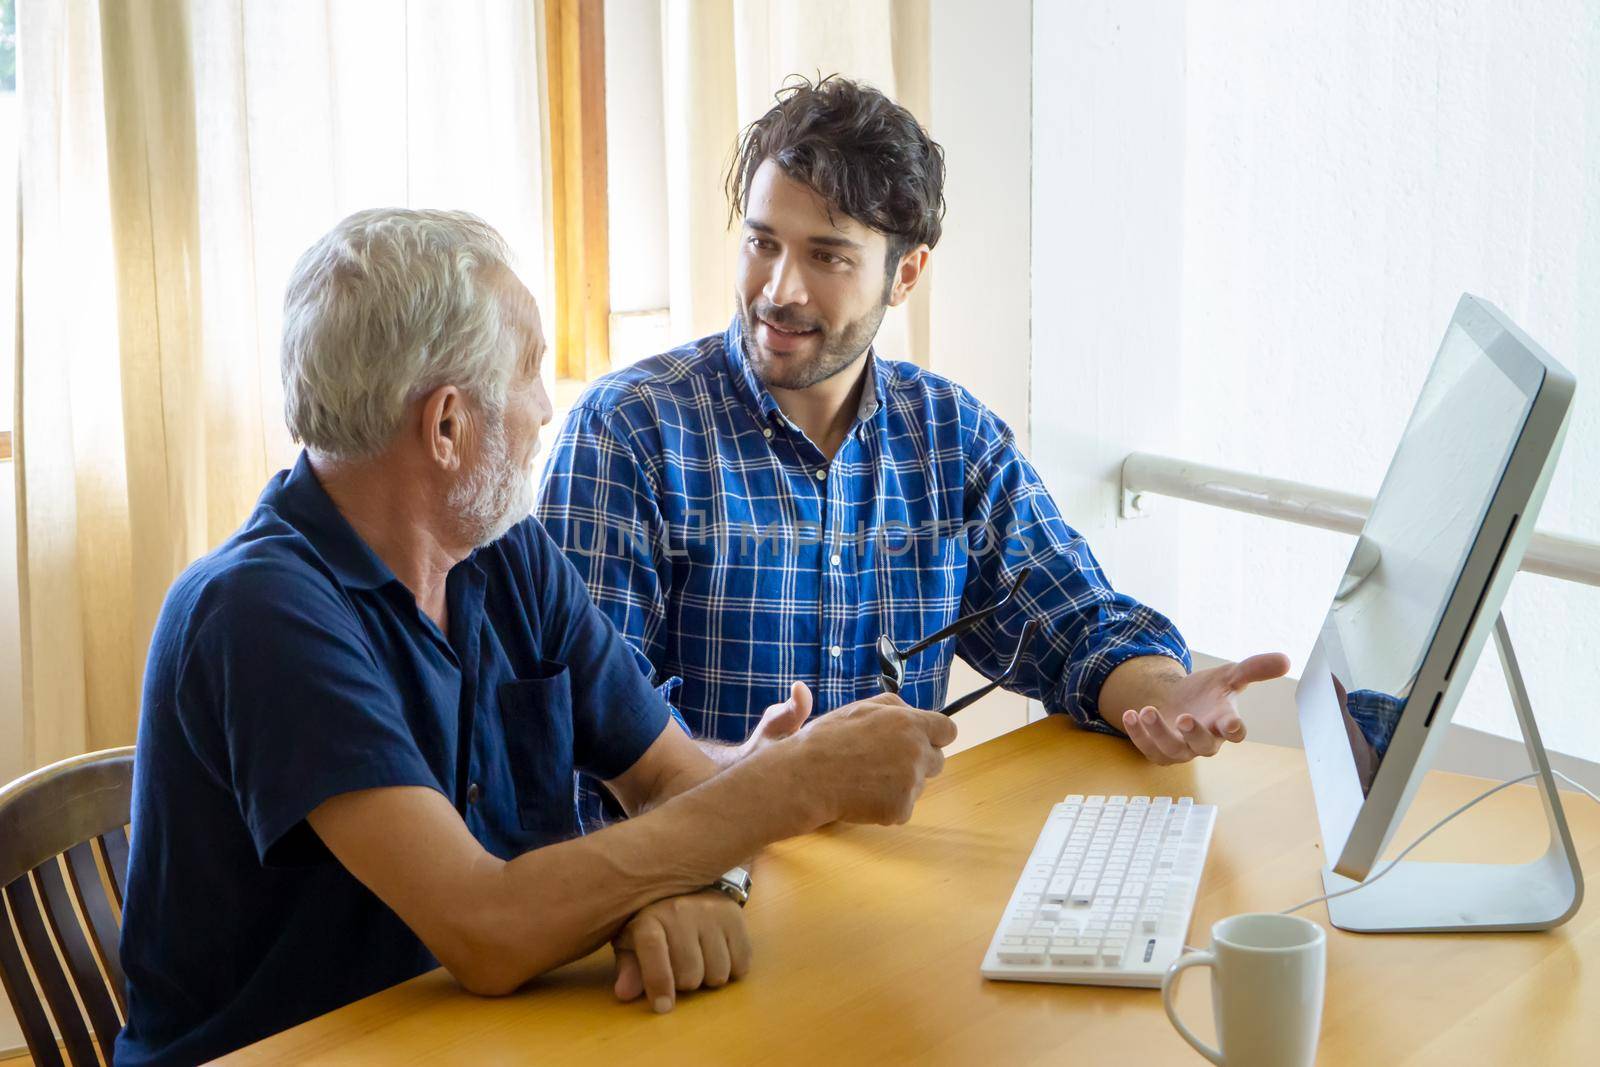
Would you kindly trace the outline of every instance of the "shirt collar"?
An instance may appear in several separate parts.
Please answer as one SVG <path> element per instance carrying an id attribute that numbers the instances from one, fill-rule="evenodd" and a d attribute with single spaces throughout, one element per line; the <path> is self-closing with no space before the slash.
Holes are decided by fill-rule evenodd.
<path id="1" fill-rule="evenodd" d="M 291 471 L 279 473 L 262 494 L 258 504 L 271 507 L 302 534 L 333 571 L 342 585 L 349 588 L 375 589 L 397 580 L 394 574 L 360 537 L 339 511 L 320 483 L 311 467 L 307 453 L 302 451 Z"/>
<path id="2" fill-rule="evenodd" d="M 787 419 L 766 387 L 751 368 L 745 354 L 741 319 L 736 313 L 723 337 L 724 351 L 732 378 L 741 397 L 764 421 L 776 417 L 787 424 Z M 883 407 L 885 400 L 884 369 L 874 350 L 869 348 L 866 371 L 871 388 L 863 389 L 856 419 L 863 422 L 872 418 Z"/>

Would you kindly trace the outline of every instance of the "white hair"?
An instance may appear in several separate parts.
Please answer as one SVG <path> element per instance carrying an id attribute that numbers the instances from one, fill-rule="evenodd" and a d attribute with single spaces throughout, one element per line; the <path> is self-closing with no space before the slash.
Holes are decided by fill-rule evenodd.
<path id="1" fill-rule="evenodd" d="M 480 547 L 500 538 L 517 522 L 529 515 L 533 508 L 533 482 L 531 469 L 526 465 L 518 465 L 510 455 L 504 418 L 492 413 L 484 419 L 480 459 L 451 484 L 446 501 L 472 544 Z"/>
<path id="2" fill-rule="evenodd" d="M 483 220 L 465 212 L 384 208 L 358 212 L 341 221 L 302 255 L 289 279 L 285 299 L 281 362 L 286 420 L 291 434 L 315 453 L 339 460 L 372 456 L 391 443 L 410 401 L 444 385 L 454 385 L 492 412 L 502 410 L 518 346 L 497 287 L 498 269 L 509 270 L 509 253 L 503 238 Z"/>

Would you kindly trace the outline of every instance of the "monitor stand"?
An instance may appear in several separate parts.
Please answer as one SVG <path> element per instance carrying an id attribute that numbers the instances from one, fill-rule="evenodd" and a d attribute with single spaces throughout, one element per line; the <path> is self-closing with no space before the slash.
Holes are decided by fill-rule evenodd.
<path id="1" fill-rule="evenodd" d="M 1541 858 L 1525 864 L 1468 864 L 1404 861 L 1376 882 L 1349 894 L 1326 902 L 1331 923 L 1342 930 L 1360 932 L 1426 932 L 1535 930 L 1556 927 L 1576 913 L 1583 897 L 1581 869 L 1503 615 L 1496 619 L 1494 637 L 1549 824 L 1549 846 Z M 1331 893 L 1359 884 L 1324 867 L 1324 891 Z"/>

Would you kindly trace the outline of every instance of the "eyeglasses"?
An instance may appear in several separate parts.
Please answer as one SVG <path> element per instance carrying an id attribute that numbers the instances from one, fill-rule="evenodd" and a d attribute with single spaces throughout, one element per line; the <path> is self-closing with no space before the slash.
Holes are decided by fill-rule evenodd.
<path id="1" fill-rule="evenodd" d="M 902 652 L 887 635 L 880 636 L 877 648 L 880 665 L 879 685 L 882 692 L 899 694 L 905 682 L 905 664 L 908 659 L 952 637 L 958 636 L 974 628 L 989 618 L 1012 600 L 1031 572 L 1031 568 L 1023 568 L 1018 573 L 1005 594 L 1000 600 L 986 608 L 962 617 Z M 1019 666 L 1022 654 L 1031 642 L 1039 626 L 1037 619 L 1029 619 L 1024 626 L 1017 645 L 1005 670 L 987 685 L 945 706 L 941 714 L 951 715 L 971 705 L 1011 679 Z"/>

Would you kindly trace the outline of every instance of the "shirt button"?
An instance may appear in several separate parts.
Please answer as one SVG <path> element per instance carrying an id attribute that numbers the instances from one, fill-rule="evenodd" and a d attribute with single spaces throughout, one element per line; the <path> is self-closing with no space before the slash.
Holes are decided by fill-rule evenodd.
<path id="1" fill-rule="evenodd" d="M 818 469 L 815 473 L 816 479 L 819 481 L 824 481 L 827 476 L 827 471 L 824 469 Z"/>
<path id="2" fill-rule="evenodd" d="M 774 436 L 774 432 L 771 427 L 765 427 L 762 432 L 764 437 L 769 440 Z"/>
<path id="3" fill-rule="evenodd" d="M 481 793 L 480 785 L 475 782 L 469 785 L 466 795 L 466 800 L 469 805 L 476 805 L 480 799 Z"/>
<path id="4" fill-rule="evenodd" d="M 835 553 L 831 556 L 830 561 L 831 565 L 835 567 L 839 567 L 842 561 L 840 553 Z"/>
<path id="5" fill-rule="evenodd" d="M 831 647 L 830 652 L 833 658 L 838 658 L 842 653 L 842 647 L 836 644 Z"/>

